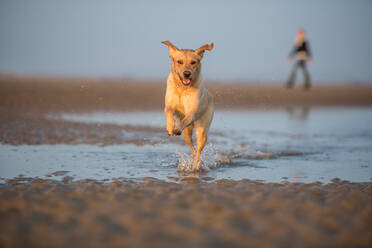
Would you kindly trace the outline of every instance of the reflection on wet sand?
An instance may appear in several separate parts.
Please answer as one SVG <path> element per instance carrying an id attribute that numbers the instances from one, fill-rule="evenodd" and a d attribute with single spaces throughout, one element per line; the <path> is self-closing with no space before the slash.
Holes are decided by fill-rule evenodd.
<path id="1" fill-rule="evenodd" d="M 301 106 L 297 107 L 289 106 L 285 108 L 285 109 L 288 114 L 290 120 L 294 122 L 296 125 L 300 125 L 301 126 L 305 125 L 308 119 L 310 112 L 310 107 L 308 106 Z"/>

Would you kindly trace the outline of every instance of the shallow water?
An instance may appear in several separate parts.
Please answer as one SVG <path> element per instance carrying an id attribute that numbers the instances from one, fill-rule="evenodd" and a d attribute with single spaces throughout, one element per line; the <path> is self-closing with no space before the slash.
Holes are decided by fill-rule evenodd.
<path id="1" fill-rule="evenodd" d="M 284 181 L 301 182 L 310 182 L 319 181 L 325 183 L 336 177 L 345 180 L 356 182 L 372 181 L 372 108 L 324 108 L 318 109 L 297 108 L 274 111 L 216 111 L 208 144 L 204 151 L 203 159 L 205 171 L 198 175 L 187 173 L 191 160 L 187 147 L 168 142 L 175 137 L 168 137 L 166 133 L 156 145 L 116 145 L 103 147 L 91 145 L 34 145 L 13 146 L 0 144 L 0 174 L 3 179 L 19 176 L 50 178 L 59 180 L 67 176 L 74 180 L 88 178 L 109 181 L 115 178 L 132 178 L 153 177 L 165 180 L 173 180 L 188 176 L 199 177 L 204 180 L 231 179 L 237 180 L 242 179 L 261 180 L 267 182 L 280 182 Z M 127 124 L 157 127 L 164 127 L 165 119 L 162 112 L 133 112 L 131 113 L 98 113 L 77 115 L 69 114 L 47 117 L 79 122 Z M 151 133 L 146 137 L 151 139 Z M 158 140 L 160 135 L 154 135 Z"/>

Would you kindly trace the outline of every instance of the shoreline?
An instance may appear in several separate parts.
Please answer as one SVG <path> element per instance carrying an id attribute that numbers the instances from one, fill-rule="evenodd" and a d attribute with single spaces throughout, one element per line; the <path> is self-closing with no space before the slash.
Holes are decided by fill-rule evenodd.
<path id="1" fill-rule="evenodd" d="M 164 103 L 164 98 L 166 83 L 154 82 L 146 82 L 122 80 L 106 80 L 50 78 L 18 77 L 0 76 L 0 107 L 8 111 L 32 110 L 36 111 L 61 112 L 59 111 L 71 112 L 104 111 L 121 111 L 154 110 L 162 111 Z M 215 99 L 216 109 L 274 109 L 299 106 L 310 107 L 351 107 L 372 106 L 372 86 L 366 85 L 315 85 L 310 91 L 306 91 L 301 88 L 301 84 L 297 84 L 294 89 L 286 89 L 283 85 L 257 84 L 232 84 L 206 83 L 206 88 L 211 91 Z"/>

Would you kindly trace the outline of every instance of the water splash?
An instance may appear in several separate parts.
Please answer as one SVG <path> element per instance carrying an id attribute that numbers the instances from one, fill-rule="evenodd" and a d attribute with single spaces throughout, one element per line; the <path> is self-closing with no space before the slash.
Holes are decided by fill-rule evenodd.
<path id="1" fill-rule="evenodd" d="M 210 143 L 205 146 L 202 153 L 200 158 L 201 162 L 200 169 L 203 171 L 208 171 L 217 167 L 220 165 L 219 160 L 218 152 L 214 145 Z M 178 171 L 181 172 L 192 172 L 193 156 L 189 153 L 187 153 L 176 151 L 176 156 L 179 160 L 178 165 Z"/>
<path id="2" fill-rule="evenodd" d="M 262 151 L 258 149 L 251 147 L 247 147 L 243 148 L 239 147 L 231 149 L 218 149 L 212 144 L 208 144 L 203 151 L 201 157 L 201 171 L 207 172 L 213 169 L 225 166 L 232 166 L 237 164 L 232 161 L 238 159 L 257 160 L 276 159 L 283 156 L 302 156 L 305 154 L 301 152 L 291 151 L 281 151 L 277 152 L 273 151 Z M 172 164 L 177 167 L 179 172 L 187 173 L 192 172 L 193 156 L 189 153 L 176 151 L 174 155 L 175 162 Z"/>

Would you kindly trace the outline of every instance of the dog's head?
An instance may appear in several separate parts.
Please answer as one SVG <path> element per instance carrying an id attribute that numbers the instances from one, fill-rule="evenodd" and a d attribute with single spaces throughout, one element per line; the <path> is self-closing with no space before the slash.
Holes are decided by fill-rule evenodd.
<path id="1" fill-rule="evenodd" d="M 212 50 L 214 46 L 214 43 L 204 45 L 199 48 L 195 50 L 187 49 L 179 49 L 173 45 L 170 41 L 163 41 L 162 43 L 168 46 L 169 50 L 169 55 L 172 60 L 172 70 L 179 78 L 183 85 L 187 86 L 192 85 L 193 81 L 198 75 L 200 71 L 201 64 L 201 60 L 203 57 L 205 50 Z"/>

